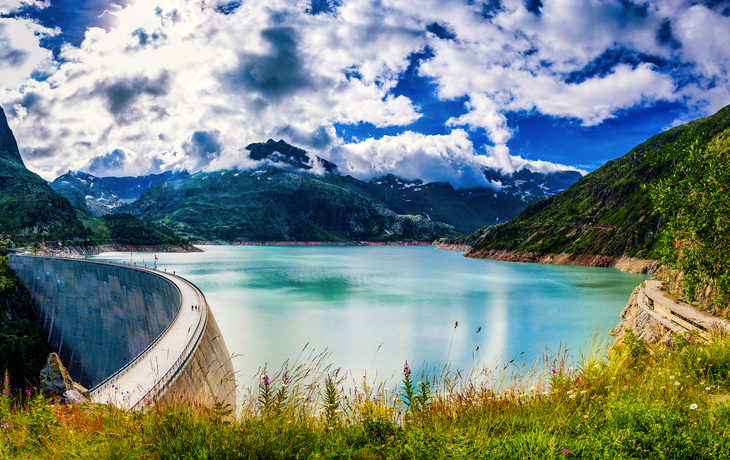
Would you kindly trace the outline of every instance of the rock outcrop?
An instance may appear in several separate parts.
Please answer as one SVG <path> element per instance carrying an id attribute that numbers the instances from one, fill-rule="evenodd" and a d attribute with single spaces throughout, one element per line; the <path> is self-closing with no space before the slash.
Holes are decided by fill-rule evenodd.
<path id="1" fill-rule="evenodd" d="M 645 341 L 649 344 L 660 344 L 672 348 L 673 346 L 673 329 L 642 307 L 639 301 L 639 296 L 642 291 L 642 287 L 638 286 L 631 294 L 628 304 L 622 311 L 620 316 L 624 319 L 613 329 L 609 333 L 614 339 L 614 344 L 620 344 L 627 330 L 632 330 L 637 338 Z"/>
<path id="2" fill-rule="evenodd" d="M 615 343 L 620 343 L 626 329 L 631 329 L 639 339 L 645 340 L 649 344 L 663 344 L 671 347 L 673 343 L 672 337 L 675 333 L 696 335 L 710 341 L 714 332 L 727 333 L 730 329 L 730 321 L 713 315 L 701 309 L 682 301 L 667 290 L 667 284 L 658 280 L 647 280 L 634 290 L 628 304 L 621 314 L 623 321 L 608 334 L 615 337 Z"/>
<path id="3" fill-rule="evenodd" d="M 60 396 L 60 403 L 71 404 L 85 402 L 90 402 L 89 390 L 72 380 L 67 370 L 56 353 L 49 353 L 46 366 L 41 371 L 40 376 L 39 391 L 46 396 Z"/>

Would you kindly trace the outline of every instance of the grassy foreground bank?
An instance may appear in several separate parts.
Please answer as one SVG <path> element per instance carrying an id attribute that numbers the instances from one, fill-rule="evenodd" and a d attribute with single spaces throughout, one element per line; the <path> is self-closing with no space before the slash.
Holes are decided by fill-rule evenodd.
<path id="1" fill-rule="evenodd" d="M 433 382 L 421 382 L 406 368 L 397 389 L 387 389 L 388 381 L 369 385 L 366 376 L 357 389 L 343 394 L 332 374 L 321 373 L 313 380 L 305 368 L 263 377 L 242 404 L 240 417 L 233 422 L 226 407 L 206 409 L 183 399 L 167 404 L 150 403 L 146 413 L 124 412 L 105 405 L 62 406 L 40 396 L 5 386 L 0 402 L 0 459 L 42 458 L 179 459 L 232 458 L 355 458 L 359 459 L 462 458 L 724 458 L 730 457 L 730 405 L 718 401 L 717 395 L 730 393 L 730 337 L 718 337 L 710 343 L 696 343 L 691 336 L 677 339 L 675 349 L 648 348 L 629 334 L 627 341 L 603 358 L 588 355 L 577 369 L 566 368 L 565 361 L 552 360 L 542 377 L 532 377 L 528 383 L 513 382 L 505 391 L 486 373 L 461 377 L 455 373 Z"/>

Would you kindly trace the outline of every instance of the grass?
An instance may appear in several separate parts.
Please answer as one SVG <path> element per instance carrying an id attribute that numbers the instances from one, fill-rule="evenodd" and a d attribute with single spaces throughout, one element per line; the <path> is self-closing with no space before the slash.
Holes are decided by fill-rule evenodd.
<path id="1" fill-rule="evenodd" d="M 650 347 L 629 334 L 605 356 L 599 347 L 588 350 L 574 370 L 561 358 L 546 359 L 539 372 L 532 368 L 520 376 L 485 370 L 464 374 L 446 370 L 437 378 L 415 377 L 406 366 L 401 382 L 374 381 L 366 375 L 357 377 L 353 389 L 345 390 L 344 379 L 319 362 L 260 376 L 258 383 L 240 397 L 240 416 L 234 420 L 229 407 L 206 408 L 184 398 L 171 398 L 165 403 L 154 403 L 143 413 L 125 412 L 106 405 L 64 406 L 30 392 L 13 390 L 6 385 L 0 403 L 0 459 L 42 458 L 180 459 L 231 458 L 261 459 L 333 458 L 379 459 L 444 458 L 693 458 L 727 458 L 730 454 L 730 406 L 717 396 L 730 393 L 730 337 L 717 336 L 710 342 L 699 342 L 690 336 L 676 338 L 674 349 Z"/>

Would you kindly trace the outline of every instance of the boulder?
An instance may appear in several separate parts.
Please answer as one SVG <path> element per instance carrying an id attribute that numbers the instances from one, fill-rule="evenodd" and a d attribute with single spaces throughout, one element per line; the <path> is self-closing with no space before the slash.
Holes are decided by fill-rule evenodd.
<path id="1" fill-rule="evenodd" d="M 56 353 L 49 353 L 46 366 L 41 371 L 40 378 L 39 391 L 46 396 L 60 396 L 60 403 L 71 403 L 90 402 L 90 395 L 87 389 L 72 380 L 67 370 L 63 365 L 59 357 Z"/>

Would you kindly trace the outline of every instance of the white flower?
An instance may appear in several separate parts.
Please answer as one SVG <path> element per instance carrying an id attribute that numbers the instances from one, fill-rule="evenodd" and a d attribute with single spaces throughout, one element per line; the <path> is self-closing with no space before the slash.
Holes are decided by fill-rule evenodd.
<path id="1" fill-rule="evenodd" d="M 673 374 L 672 376 L 669 377 L 671 381 L 672 380 L 674 379 L 674 378 Z"/>
<path id="2" fill-rule="evenodd" d="M 694 410 L 698 408 L 698 405 L 696 404 L 691 404 L 690 406 L 690 410 Z"/>
<path id="3" fill-rule="evenodd" d="M 577 396 L 575 394 L 571 394 L 570 397 L 570 399 L 573 399 Z"/>
<path id="4" fill-rule="evenodd" d="M 712 388 L 709 386 L 707 388 L 706 386 L 706 391 L 708 391 Z"/>
<path id="5" fill-rule="evenodd" d="M 678 381 L 674 383 L 675 386 L 679 386 L 680 384 L 680 382 Z"/>

